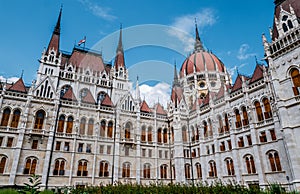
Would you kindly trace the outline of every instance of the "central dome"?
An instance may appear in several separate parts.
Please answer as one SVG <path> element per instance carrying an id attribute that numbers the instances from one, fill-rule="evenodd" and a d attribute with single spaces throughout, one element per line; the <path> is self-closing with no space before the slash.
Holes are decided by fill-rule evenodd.
<path id="1" fill-rule="evenodd" d="M 224 65 L 221 60 L 212 53 L 206 51 L 202 49 L 198 51 L 196 51 L 188 57 L 186 58 L 181 67 L 180 72 L 180 76 L 181 78 L 190 74 L 192 74 L 195 72 L 203 72 L 207 71 L 216 72 L 220 72 L 225 73 L 225 69 Z"/>

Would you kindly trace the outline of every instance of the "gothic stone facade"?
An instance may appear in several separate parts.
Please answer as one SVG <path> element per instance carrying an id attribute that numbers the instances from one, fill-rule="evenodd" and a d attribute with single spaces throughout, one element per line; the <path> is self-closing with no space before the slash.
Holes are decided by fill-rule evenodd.
<path id="1" fill-rule="evenodd" d="M 232 181 L 245 185 L 257 185 L 264 187 L 271 182 L 280 182 L 288 189 L 300 189 L 300 159 L 299 155 L 300 145 L 296 138 L 300 136 L 299 102 L 300 78 L 300 27 L 299 23 L 300 13 L 300 2 L 292 0 L 281 1 L 277 0 L 275 4 L 274 22 L 270 42 L 263 34 L 263 42 L 267 67 L 258 63 L 251 77 L 238 75 L 233 85 L 223 63 L 212 53 L 205 50 L 199 36 L 197 26 L 194 52 L 184 61 L 178 74 L 175 67 L 171 99 L 166 109 L 158 103 L 150 108 L 145 101 L 140 100 L 138 82 L 135 95 L 131 94 L 122 43 L 122 30 L 120 30 L 120 37 L 113 66 L 104 62 L 101 55 L 95 51 L 75 47 L 70 54 L 59 51 L 61 11 L 48 46 L 42 53 L 36 81 L 30 86 L 25 86 L 21 77 L 16 83 L 0 83 L 0 185 L 22 185 L 31 174 L 41 175 L 43 186 L 97 185 L 101 183 L 111 183 L 116 181 L 141 183 L 145 184 L 156 181 L 165 183 L 174 182 L 184 183 L 206 181 L 210 182 L 220 179 L 225 182 Z"/>

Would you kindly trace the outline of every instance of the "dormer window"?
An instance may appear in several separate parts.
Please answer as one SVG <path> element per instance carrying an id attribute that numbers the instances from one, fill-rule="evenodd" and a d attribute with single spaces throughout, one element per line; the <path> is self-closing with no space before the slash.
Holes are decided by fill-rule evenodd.
<path id="1" fill-rule="evenodd" d="M 282 28 L 284 32 L 287 32 L 288 30 L 293 28 L 293 25 L 291 21 L 288 17 L 287 15 L 283 15 L 282 20 Z"/>

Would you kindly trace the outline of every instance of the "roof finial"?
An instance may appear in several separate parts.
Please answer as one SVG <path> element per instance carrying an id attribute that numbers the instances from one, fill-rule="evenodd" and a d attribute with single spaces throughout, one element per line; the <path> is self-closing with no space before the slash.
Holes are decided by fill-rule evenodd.
<path id="1" fill-rule="evenodd" d="M 194 50 L 195 52 L 198 51 L 204 50 L 203 47 L 199 34 L 197 25 L 197 21 L 195 17 L 195 32 L 196 36 L 195 41 Z"/>
<path id="2" fill-rule="evenodd" d="M 21 78 L 23 78 L 23 76 L 24 70 L 22 70 L 21 74 Z"/>
<path id="3" fill-rule="evenodd" d="M 174 75 L 173 86 L 179 86 L 179 82 L 178 77 L 176 65 L 176 59 L 174 62 Z"/>

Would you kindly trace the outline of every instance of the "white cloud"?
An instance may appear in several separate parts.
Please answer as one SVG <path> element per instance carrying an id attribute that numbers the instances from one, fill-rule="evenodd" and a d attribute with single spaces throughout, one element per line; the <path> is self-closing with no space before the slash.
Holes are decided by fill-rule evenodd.
<path id="1" fill-rule="evenodd" d="M 240 60 L 245 60 L 249 58 L 249 57 L 253 57 L 257 54 L 255 53 L 248 53 L 248 51 L 250 47 L 248 44 L 242 44 L 239 49 L 238 52 L 237 58 Z"/>
<path id="2" fill-rule="evenodd" d="M 80 4 L 81 3 L 96 16 L 101 18 L 105 20 L 111 21 L 117 18 L 117 17 L 111 14 L 110 13 L 111 9 L 107 7 L 103 7 L 89 0 L 79 0 Z"/>
<path id="3" fill-rule="evenodd" d="M 164 106 L 165 109 L 167 105 L 167 104 L 170 100 L 170 94 L 171 88 L 169 84 L 162 82 L 152 86 L 150 86 L 146 84 L 143 84 L 139 86 L 140 90 L 140 95 L 141 99 L 146 101 L 150 108 L 151 107 L 152 107 L 159 101 L 160 104 Z M 135 94 L 135 90 L 131 93 Z"/>
<path id="4" fill-rule="evenodd" d="M 12 77 L 6 78 L 2 76 L 0 76 L 0 81 L 2 82 L 13 83 L 17 81 L 18 80 L 20 79 L 17 77 Z"/>
<path id="5" fill-rule="evenodd" d="M 184 15 L 180 17 L 175 18 L 174 22 L 170 25 L 174 27 L 175 28 L 171 30 L 170 29 L 169 34 L 176 37 L 185 44 L 185 51 L 188 52 L 192 51 L 194 42 L 195 26 L 195 17 L 197 20 L 198 30 L 201 32 L 202 29 L 207 26 L 212 26 L 216 21 L 216 14 L 214 10 L 209 8 L 207 8 L 193 14 Z M 190 35 L 193 34 L 192 36 Z"/>
<path id="6" fill-rule="evenodd" d="M 232 78 L 236 72 L 243 67 L 247 65 L 247 63 L 243 63 L 239 65 L 235 65 L 234 67 L 230 68 L 227 69 L 227 70 Z"/>

